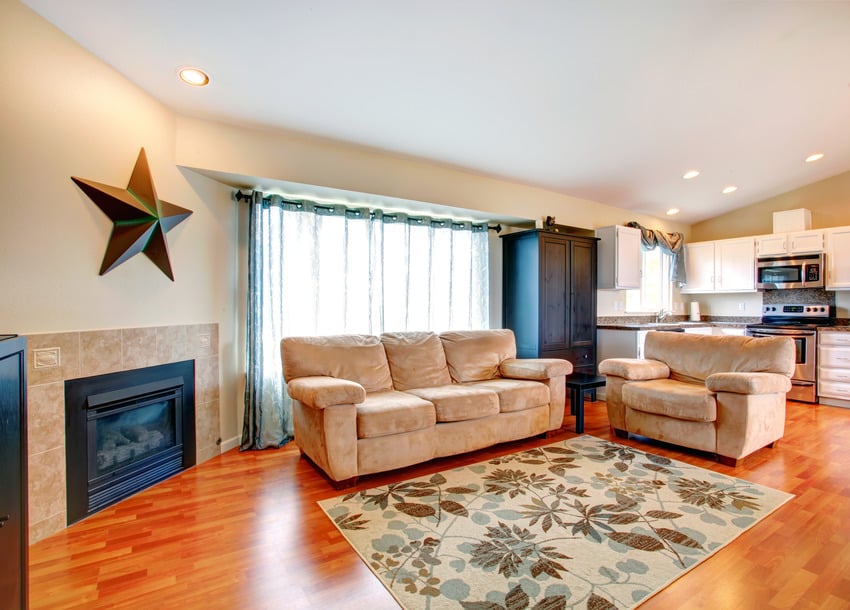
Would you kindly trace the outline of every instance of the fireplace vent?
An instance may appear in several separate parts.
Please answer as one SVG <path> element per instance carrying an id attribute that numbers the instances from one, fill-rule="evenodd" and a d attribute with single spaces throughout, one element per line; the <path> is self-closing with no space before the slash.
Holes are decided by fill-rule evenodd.
<path id="1" fill-rule="evenodd" d="M 173 475 L 195 464 L 194 393 L 194 360 L 180 362 L 66 381 L 66 455 L 68 524 L 73 523 L 114 503 Z"/>

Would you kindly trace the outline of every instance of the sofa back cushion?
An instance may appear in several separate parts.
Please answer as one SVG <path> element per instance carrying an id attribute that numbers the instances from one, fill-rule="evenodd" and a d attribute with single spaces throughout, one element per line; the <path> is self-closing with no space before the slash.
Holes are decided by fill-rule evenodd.
<path id="1" fill-rule="evenodd" d="M 434 332 L 398 332 L 396 333 L 383 333 L 380 338 L 385 349 L 395 389 L 401 391 L 417 388 L 426 388 L 451 384 L 452 380 L 450 376 L 442 342 Z"/>
<path id="2" fill-rule="evenodd" d="M 787 337 L 769 337 L 761 338 L 738 336 L 693 335 L 684 333 L 648 332 L 645 343 L 645 358 L 664 362 L 671 369 L 670 378 L 682 381 L 702 383 L 711 374 L 722 372 L 769 372 L 790 376 L 795 369 L 796 355 L 793 340 Z"/>
<path id="3" fill-rule="evenodd" d="M 327 376 L 350 380 L 362 385 L 367 392 L 373 392 L 392 389 L 392 380 L 384 347 L 379 338 L 371 335 L 335 335 L 337 336 L 288 337 L 281 340 L 281 351 L 283 363 L 283 374 L 286 381 L 301 377 L 312 376 Z"/>
<path id="4" fill-rule="evenodd" d="M 500 377 L 499 366 L 503 360 L 516 358 L 516 347 L 514 333 L 508 329 L 453 331 L 439 334 L 444 348 L 450 376 L 454 381 L 459 383 L 492 379 Z"/>

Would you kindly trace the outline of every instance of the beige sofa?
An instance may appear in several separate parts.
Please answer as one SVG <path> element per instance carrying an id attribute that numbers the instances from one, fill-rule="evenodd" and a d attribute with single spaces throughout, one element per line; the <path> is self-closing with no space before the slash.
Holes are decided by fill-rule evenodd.
<path id="1" fill-rule="evenodd" d="M 565 376 L 573 371 L 570 362 L 558 359 L 516 359 L 515 337 L 509 329 L 435 333 L 425 332 L 386 333 L 380 336 L 354 335 L 284 338 L 281 343 L 284 377 L 294 404 L 295 441 L 301 450 L 338 488 L 355 483 L 358 476 L 407 466 L 435 458 L 471 451 L 495 444 L 558 430 L 562 424 L 565 402 Z"/>
<path id="2" fill-rule="evenodd" d="M 739 336 L 692 335 L 681 333 L 649 332 L 645 344 L 645 359 L 608 358 L 599 364 L 599 373 L 606 375 L 606 398 L 610 424 L 620 437 L 631 433 L 716 454 L 719 461 L 734 466 L 737 460 L 765 446 L 771 446 L 783 436 L 785 420 L 785 394 L 791 388 L 790 377 L 795 367 L 795 347 L 792 339 L 786 337 L 754 338 Z"/>

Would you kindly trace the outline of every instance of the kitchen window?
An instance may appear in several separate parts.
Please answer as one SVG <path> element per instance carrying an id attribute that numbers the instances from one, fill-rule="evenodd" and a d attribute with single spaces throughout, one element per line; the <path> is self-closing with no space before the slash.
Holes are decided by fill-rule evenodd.
<path id="1" fill-rule="evenodd" d="M 671 311 L 672 307 L 672 283 L 669 279 L 672 257 L 657 247 L 650 250 L 642 250 L 642 262 L 641 285 L 640 289 L 626 290 L 626 313 L 656 313 L 662 310 Z"/>

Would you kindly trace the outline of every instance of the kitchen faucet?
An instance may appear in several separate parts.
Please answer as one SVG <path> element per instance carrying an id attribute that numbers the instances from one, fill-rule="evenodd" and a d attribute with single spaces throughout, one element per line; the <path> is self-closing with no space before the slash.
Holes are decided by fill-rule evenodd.
<path id="1" fill-rule="evenodd" d="M 673 314 L 672 313 L 672 312 L 662 308 L 656 315 L 656 323 L 658 323 L 663 322 L 666 317 Z"/>

